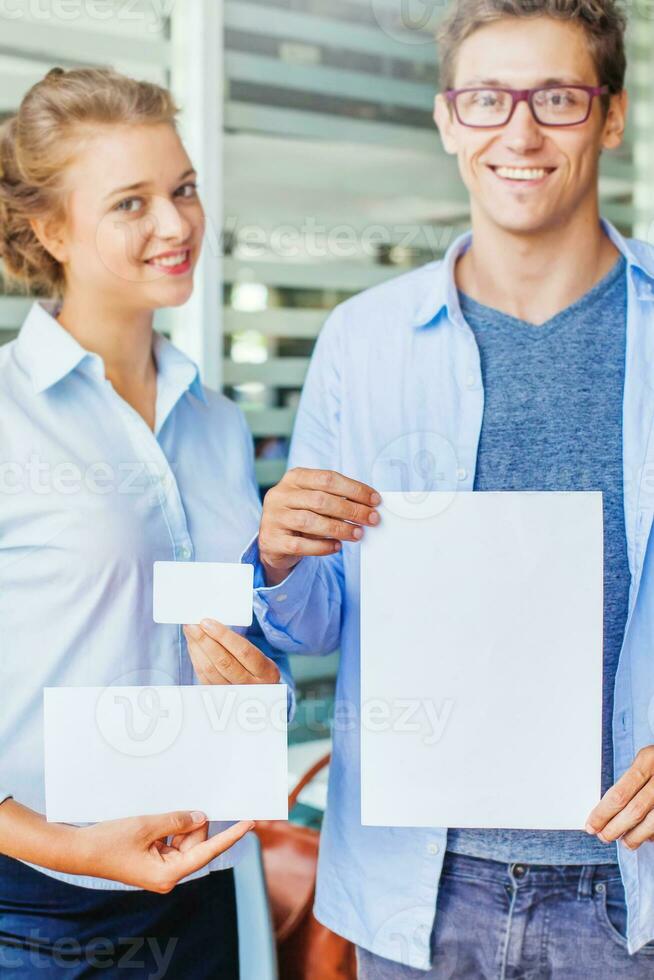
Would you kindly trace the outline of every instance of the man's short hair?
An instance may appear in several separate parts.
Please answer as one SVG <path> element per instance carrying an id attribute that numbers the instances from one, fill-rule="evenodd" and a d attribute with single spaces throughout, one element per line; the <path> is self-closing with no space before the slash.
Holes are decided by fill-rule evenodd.
<path id="1" fill-rule="evenodd" d="M 585 32 L 596 68 L 599 84 L 608 86 L 611 95 L 623 91 L 626 66 L 625 42 L 626 16 L 614 0 L 455 0 L 438 33 L 440 56 L 440 83 L 443 90 L 454 87 L 457 55 L 462 42 L 480 27 L 508 17 L 525 18 L 544 16 L 580 25 Z"/>

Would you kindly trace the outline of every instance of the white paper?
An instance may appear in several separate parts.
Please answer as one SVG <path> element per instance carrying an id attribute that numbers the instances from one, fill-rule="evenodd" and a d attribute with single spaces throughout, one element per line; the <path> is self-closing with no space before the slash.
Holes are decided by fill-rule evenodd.
<path id="1" fill-rule="evenodd" d="M 197 624 L 204 618 L 210 618 L 230 626 L 250 626 L 252 621 L 253 566 L 248 564 L 208 562 L 167 562 L 159 561 L 154 563 L 153 588 L 153 617 L 155 622 L 166 624 Z"/>
<path id="2" fill-rule="evenodd" d="M 44 712 L 46 816 L 48 820 L 81 823 L 183 809 L 201 809 L 211 820 L 287 819 L 287 686 L 263 685 L 44 688 Z"/>
<path id="3" fill-rule="evenodd" d="M 361 554 L 361 684 L 362 816 L 363 825 L 453 827 L 581 829 L 600 797 L 601 775 L 603 584 L 602 494 L 598 492 L 518 492 L 382 493 L 381 523 L 364 536 Z"/>

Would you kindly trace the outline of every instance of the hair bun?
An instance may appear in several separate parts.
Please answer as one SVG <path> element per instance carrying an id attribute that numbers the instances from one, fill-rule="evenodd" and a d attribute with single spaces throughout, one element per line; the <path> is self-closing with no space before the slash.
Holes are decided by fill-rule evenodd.
<path id="1" fill-rule="evenodd" d="M 65 75 L 65 70 L 61 67 L 57 66 L 48 71 L 44 79 L 51 81 L 55 81 Z"/>

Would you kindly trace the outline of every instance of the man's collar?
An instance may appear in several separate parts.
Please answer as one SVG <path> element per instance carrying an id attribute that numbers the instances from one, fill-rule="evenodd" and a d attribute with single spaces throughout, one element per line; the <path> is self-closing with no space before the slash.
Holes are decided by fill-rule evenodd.
<path id="1" fill-rule="evenodd" d="M 411 326 L 418 328 L 429 326 L 437 321 L 445 309 L 451 321 L 456 322 L 462 318 L 458 297 L 458 293 L 454 277 L 454 268 L 457 260 L 469 247 L 472 241 L 472 232 L 467 232 L 457 238 L 448 248 L 441 262 L 436 265 L 435 274 L 429 288 L 419 304 L 411 321 Z"/>
<path id="2" fill-rule="evenodd" d="M 647 242 L 635 239 L 625 239 L 611 223 L 602 218 L 601 224 L 608 237 L 625 258 L 635 286 L 638 298 L 647 301 L 654 301 L 654 248 Z"/>
<path id="3" fill-rule="evenodd" d="M 18 358 L 30 376 L 36 393 L 42 393 L 62 380 L 78 368 L 101 380 L 105 376 L 102 358 L 98 355 L 85 350 L 56 319 L 59 304 L 55 301 L 37 301 L 32 306 L 22 326 L 16 343 Z M 159 383 L 163 382 L 180 393 L 187 389 L 203 402 L 207 401 L 200 379 L 197 365 L 159 333 L 154 333 L 153 348 L 157 365 Z"/>
<path id="4" fill-rule="evenodd" d="M 441 262 L 436 265 L 430 287 L 422 298 L 409 324 L 416 329 L 437 323 L 443 311 L 447 311 L 449 320 L 460 325 L 463 322 L 454 275 L 454 268 L 457 260 L 470 246 L 472 239 L 472 232 L 467 232 L 457 238 L 448 248 Z M 645 242 L 625 239 L 610 222 L 602 219 L 601 224 L 607 236 L 626 259 L 629 272 L 632 276 L 639 299 L 654 301 L 654 248 Z"/>

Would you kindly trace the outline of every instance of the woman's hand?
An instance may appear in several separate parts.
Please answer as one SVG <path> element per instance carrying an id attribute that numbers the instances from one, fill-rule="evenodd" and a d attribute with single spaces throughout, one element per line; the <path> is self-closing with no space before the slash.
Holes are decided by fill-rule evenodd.
<path id="1" fill-rule="evenodd" d="M 204 684 L 277 684 L 280 679 L 280 671 L 275 663 L 244 637 L 214 620 L 204 619 L 199 626 L 187 625 L 183 627 L 191 659 L 198 678 Z"/>
<path id="2" fill-rule="evenodd" d="M 200 869 L 229 848 L 255 826 L 251 821 L 242 821 L 207 839 L 208 823 L 205 814 L 197 811 L 176 811 L 162 814 L 110 820 L 84 827 L 46 821 L 44 816 L 10 798 L 0 804 L 0 853 L 56 871 L 77 875 L 87 875 L 109 879 L 157 893 L 167 893 L 184 877 Z"/>
<path id="3" fill-rule="evenodd" d="M 620 839 L 630 849 L 635 850 L 643 843 L 654 838 L 654 746 L 646 746 L 639 751 L 632 765 L 614 785 L 608 790 L 589 816 L 586 829 L 589 833 L 596 834 L 601 841 L 608 843 Z"/>
<path id="4" fill-rule="evenodd" d="M 181 879 L 205 866 L 214 858 L 228 849 L 255 826 L 251 821 L 242 821 L 208 839 L 208 823 L 205 815 L 197 811 L 178 811 L 160 815 L 145 816 L 107 821 L 76 829 L 84 873 L 114 880 L 161 894 L 169 893 Z"/>

